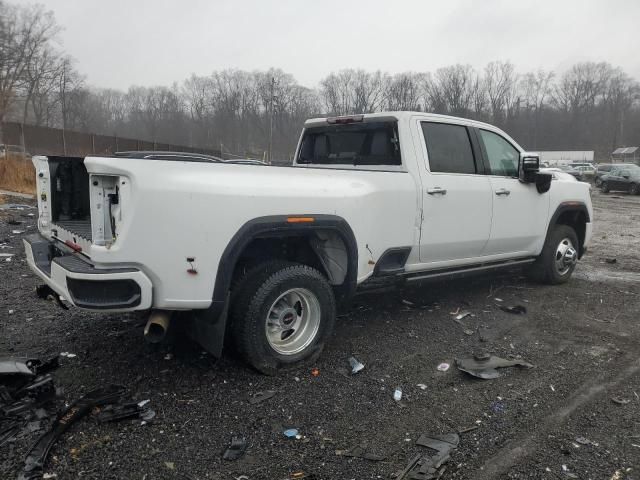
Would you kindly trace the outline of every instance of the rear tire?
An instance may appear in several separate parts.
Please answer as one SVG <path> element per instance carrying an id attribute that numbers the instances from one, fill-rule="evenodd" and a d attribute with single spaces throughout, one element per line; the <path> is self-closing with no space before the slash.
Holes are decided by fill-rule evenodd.
<path id="1" fill-rule="evenodd" d="M 635 183 L 634 183 L 630 185 L 629 192 L 632 195 L 640 195 L 640 185 Z"/>
<path id="2" fill-rule="evenodd" d="M 594 182 L 595 187 L 599 187 L 598 188 L 601 186 L 602 182 L 599 178 L 596 178 Z"/>
<path id="3" fill-rule="evenodd" d="M 533 279 L 540 282 L 553 285 L 565 283 L 569 280 L 575 268 L 578 257 L 578 250 L 579 246 L 577 234 L 572 227 L 565 225 L 556 225 L 553 229 L 548 238 L 539 257 L 533 265 L 530 273 Z"/>
<path id="4" fill-rule="evenodd" d="M 251 272 L 238 288 L 231 306 L 232 334 L 236 350 L 247 363 L 264 374 L 273 375 L 282 369 L 317 359 L 333 330 L 336 312 L 335 300 L 332 288 L 322 274 L 309 266 L 289 262 L 273 261 L 262 265 Z"/>

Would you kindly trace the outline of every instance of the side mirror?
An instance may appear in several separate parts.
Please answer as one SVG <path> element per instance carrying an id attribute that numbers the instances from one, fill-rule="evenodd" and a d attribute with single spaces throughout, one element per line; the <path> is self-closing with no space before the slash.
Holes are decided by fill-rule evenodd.
<path id="1" fill-rule="evenodd" d="M 525 153 L 521 153 L 519 163 L 519 178 L 521 182 L 526 183 L 534 183 L 536 180 L 536 175 L 539 171 L 540 167 L 540 159 L 537 154 Z"/>

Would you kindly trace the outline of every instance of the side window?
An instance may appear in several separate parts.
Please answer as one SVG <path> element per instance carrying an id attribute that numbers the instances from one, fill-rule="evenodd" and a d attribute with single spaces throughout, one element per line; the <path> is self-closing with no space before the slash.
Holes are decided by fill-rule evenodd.
<path id="1" fill-rule="evenodd" d="M 489 164 L 491 175 L 516 177 L 518 174 L 519 151 L 510 144 L 507 140 L 495 133 L 483 129 L 479 130 L 481 139 L 484 145 Z"/>
<path id="2" fill-rule="evenodd" d="M 443 123 L 422 122 L 422 128 L 426 144 L 428 154 L 428 158 L 431 172 L 438 172 L 472 174 L 477 173 L 475 160 L 467 128 L 463 126 Z"/>

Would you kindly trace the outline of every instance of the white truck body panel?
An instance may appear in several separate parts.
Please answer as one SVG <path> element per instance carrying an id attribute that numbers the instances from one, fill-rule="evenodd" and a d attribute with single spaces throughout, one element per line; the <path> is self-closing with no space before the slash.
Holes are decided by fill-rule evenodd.
<path id="1" fill-rule="evenodd" d="M 470 120 L 411 112 L 366 115 L 367 121 L 392 117 L 397 119 L 402 165 L 335 166 L 294 164 L 290 167 L 275 167 L 91 156 L 83 160 L 90 178 L 116 177 L 119 184 L 119 203 L 112 213 L 118 234 L 114 243 L 103 245 L 81 241 L 82 252 L 97 269 L 132 267 L 140 271 L 145 288 L 144 300 L 136 309 L 191 310 L 209 308 L 221 258 L 234 235 L 248 222 L 260 217 L 274 216 L 332 215 L 343 218 L 353 231 L 357 245 L 357 282 L 361 283 L 371 276 L 377 262 L 386 250 L 399 247 L 411 247 L 404 271 L 415 272 L 500 260 L 533 257 L 540 253 L 551 217 L 561 203 L 579 202 L 587 206 L 590 219 L 593 214 L 587 185 L 579 182 L 555 180 L 549 192 L 540 195 L 533 184 L 522 184 L 519 179 L 477 174 L 444 174 L 430 171 L 427 151 L 420 127 L 420 121 L 443 122 L 482 128 L 498 133 L 523 152 L 515 141 L 493 126 Z M 42 234 L 51 238 L 49 212 L 51 208 L 43 198 L 51 198 L 50 183 L 45 175 L 37 183 Z M 99 197 L 91 193 L 91 218 L 95 237 L 104 215 Z M 50 277 L 39 274 L 51 287 L 68 298 L 68 292 L 60 272 Z M 78 243 L 72 233 L 60 231 L 57 239 Z M 46 169 L 46 157 L 35 157 L 36 171 Z M 326 124 L 326 119 L 312 119 L 305 124 L 305 128 Z M 427 193 L 435 187 L 447 190 L 447 195 Z M 509 188 L 509 196 L 498 196 L 495 191 Z M 589 242 L 592 225 L 588 223 L 585 245 Z M 37 271 L 36 261 L 31 257 L 28 264 Z M 198 274 L 188 271 L 192 266 Z"/>

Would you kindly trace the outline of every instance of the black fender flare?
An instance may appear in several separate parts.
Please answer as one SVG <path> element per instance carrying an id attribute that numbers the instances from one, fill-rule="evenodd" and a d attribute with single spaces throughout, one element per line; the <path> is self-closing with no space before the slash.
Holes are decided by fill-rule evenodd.
<path id="1" fill-rule="evenodd" d="M 588 209 L 585 203 L 578 201 L 567 201 L 559 204 L 551 218 L 548 225 L 544 245 L 548 240 L 553 226 L 556 225 L 558 220 L 561 215 L 567 212 L 580 213 L 584 214 L 587 223 L 591 223 L 591 220 Z M 579 245 L 579 257 L 582 257 L 585 251 L 584 245 Z"/>
<path id="2" fill-rule="evenodd" d="M 247 222 L 236 232 L 227 245 L 219 261 L 210 310 L 207 316 L 214 321 L 225 309 L 234 270 L 238 260 L 244 250 L 254 239 L 258 238 L 301 235 L 305 235 L 315 230 L 330 230 L 336 232 L 344 242 L 348 252 L 348 261 L 347 274 L 343 285 L 336 287 L 340 298 L 345 299 L 350 297 L 355 291 L 357 280 L 358 258 L 358 248 L 354 233 L 346 220 L 339 216 L 323 214 L 309 214 L 299 215 L 280 215 L 257 217 Z M 296 218 L 313 219 L 305 222 L 290 221 Z"/>

